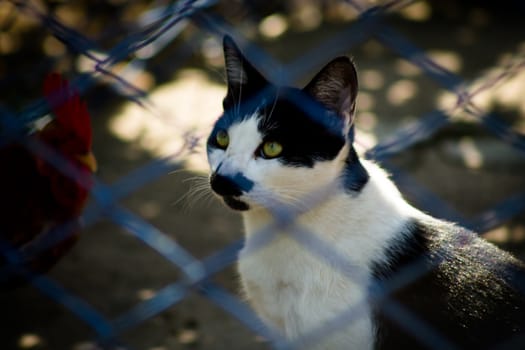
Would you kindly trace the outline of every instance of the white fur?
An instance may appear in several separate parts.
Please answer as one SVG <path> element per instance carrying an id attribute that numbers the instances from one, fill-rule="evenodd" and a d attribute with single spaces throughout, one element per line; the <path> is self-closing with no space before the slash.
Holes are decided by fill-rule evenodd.
<path id="1" fill-rule="evenodd" d="M 262 137 L 257 128 L 257 114 L 254 115 L 239 123 L 233 124 L 227 131 L 230 139 L 230 143 L 226 150 L 216 149 L 212 150 L 208 156 L 208 160 L 212 171 L 215 172 L 220 166 L 220 173 L 223 175 L 233 175 L 241 171 L 246 177 L 251 178 L 246 172 L 250 169 L 255 170 L 255 162 L 254 153 L 258 146 L 262 142 Z"/>
<path id="2" fill-rule="evenodd" d="M 245 296 L 260 317 L 270 325 L 280 330 L 287 339 L 293 341 L 307 335 L 349 308 L 356 307 L 356 319 L 349 325 L 343 325 L 333 334 L 329 334 L 316 344 L 309 343 L 307 348 L 326 349 L 372 349 L 374 342 L 374 327 L 367 299 L 367 291 L 371 277 L 370 264 L 381 256 L 389 240 L 402 234 L 407 218 L 422 215 L 404 201 L 395 186 L 377 165 L 363 160 L 371 179 L 359 194 L 351 195 L 345 190 L 339 177 L 349 148 L 344 148 L 335 160 L 319 162 L 312 168 L 297 168 L 284 166 L 276 160 L 268 160 L 256 157 L 254 153 L 262 139 L 257 129 L 257 120 L 254 116 L 229 128 L 230 144 L 226 151 L 212 150 L 209 157 L 212 170 L 218 169 L 224 175 L 240 172 L 255 183 L 254 189 L 239 198 L 249 203 L 252 209 L 243 213 L 246 236 L 246 243 L 240 255 L 238 266 Z M 307 195 L 321 188 L 331 191 L 329 196 L 318 196 L 314 207 L 290 212 L 298 215 L 291 227 L 279 231 L 266 245 L 260 245 L 258 236 L 275 222 L 273 215 L 265 207 L 273 195 L 276 203 L 290 204 L 292 208 L 300 208 Z M 352 271 L 342 271 L 307 245 L 300 243 L 290 236 L 295 231 L 304 231 L 327 244 L 348 262 Z"/>

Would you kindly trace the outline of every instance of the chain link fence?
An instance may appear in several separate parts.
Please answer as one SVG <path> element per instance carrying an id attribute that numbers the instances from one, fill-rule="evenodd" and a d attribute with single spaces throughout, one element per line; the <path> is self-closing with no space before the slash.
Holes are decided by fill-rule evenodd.
<path id="1" fill-rule="evenodd" d="M 492 231 L 492 239 L 511 232 L 523 233 L 522 219 L 525 212 L 525 191 L 522 180 L 525 146 L 524 121 L 525 106 L 519 97 L 525 92 L 525 53 L 522 33 L 517 30 L 508 35 L 507 46 L 486 54 L 489 58 L 461 62 L 453 49 L 445 50 L 454 39 L 467 49 L 477 34 L 467 25 L 458 30 L 455 39 L 432 32 L 431 11 L 439 13 L 440 3 L 409 1 L 298 1 L 281 4 L 252 1 L 226 3 L 210 0 L 184 1 L 113 1 L 82 4 L 12 0 L 2 4 L 0 16 L 0 48 L 6 52 L 32 38 L 23 35 L 25 26 L 37 27 L 47 37 L 41 41 L 45 58 L 40 52 L 24 57 L 9 54 L 2 65 L 1 146 L 23 137 L 25 128 L 48 114 L 48 105 L 26 86 L 40 85 L 32 72 L 44 72 L 51 67 L 68 69 L 72 85 L 88 99 L 96 132 L 107 126 L 96 111 L 112 111 L 111 104 L 128 103 L 140 111 L 138 118 L 153 119 L 170 130 L 178 141 L 163 157 L 157 153 L 140 162 L 126 162 L 124 176 L 104 173 L 104 164 L 134 155 L 96 147 L 102 137 L 95 134 L 94 146 L 101 161 L 101 173 L 91 189 L 91 201 L 81 215 L 86 232 L 100 229 L 101 221 L 128 233 L 116 236 L 117 246 L 108 246 L 104 237 L 97 243 L 111 254 L 122 256 L 128 246 L 141 242 L 133 251 L 154 252 L 159 265 L 172 265 L 173 279 L 141 292 L 143 296 L 133 305 L 121 305 L 109 314 L 87 301 L 81 291 L 52 275 L 37 275 L 17 264 L 25 257 L 7 244 L 2 244 L 2 254 L 31 286 L 5 293 L 2 303 L 22 294 L 15 302 L 27 303 L 36 291 L 68 311 L 68 321 L 86 325 L 76 340 L 83 341 L 88 333 L 92 341 L 76 348 L 141 348 L 148 342 L 129 343 L 130 334 L 162 315 L 168 315 L 190 298 L 192 305 L 214 305 L 225 312 L 207 322 L 229 322 L 228 318 L 237 320 L 232 329 L 247 329 L 253 343 L 237 341 L 236 335 L 221 335 L 231 343 L 196 342 L 197 316 L 178 323 L 176 344 L 147 347 L 153 349 L 194 347 L 211 348 L 304 348 L 359 318 L 359 310 L 350 309 L 305 337 L 290 344 L 260 321 L 231 286 L 232 273 L 220 275 L 231 268 L 243 243 L 239 235 L 227 235 L 213 245 L 192 236 L 193 242 L 166 232 L 148 220 L 148 214 L 128 208 L 126 200 L 160 182 L 163 187 L 152 192 L 167 192 L 164 176 L 180 169 L 196 154 L 203 156 L 202 142 L 216 115 L 205 116 L 208 130 L 197 129 L 174 118 L 148 93 L 156 85 L 167 84 L 176 72 L 192 66 L 207 67 L 211 77 L 221 70 L 220 42 L 224 33 L 234 36 L 250 60 L 272 80 L 295 86 L 336 55 L 354 52 L 363 88 L 358 101 L 356 142 L 363 156 L 379 162 L 392 173 L 392 178 L 412 203 L 432 215 L 454 221 L 479 232 Z M 507 187 L 479 174 L 484 187 L 471 189 L 471 193 L 498 186 L 505 189 L 486 202 L 470 205 L 465 215 L 446 199 L 460 197 L 457 186 L 445 186 L 442 194 L 435 194 L 432 185 L 438 181 L 468 183 L 464 178 L 487 168 L 501 168 L 503 183 L 506 179 L 515 185 Z M 3 332 L 10 345 L 20 348 L 47 348 L 45 338 L 67 336 L 59 329 L 30 338 L 32 323 L 36 318 L 41 324 L 54 322 L 32 314 L 27 306 L 17 322 L 12 321 L 15 312 L 6 312 Z M 436 349 L 455 348 L 446 338 L 402 310 L 395 310 L 396 320 L 415 333 L 425 347 Z M 343 273 L 348 263 L 313 234 L 297 227 L 290 235 L 321 260 L 329 258 Z M 436 148 L 459 162 L 467 171 L 451 175 L 419 173 L 413 162 L 430 163 L 437 157 L 427 150 Z M 298 214 L 283 207 L 274 224 L 258 233 L 260 246 L 271 240 L 278 226 L 291 224 Z M 438 102 L 426 97 L 400 120 L 379 114 L 399 115 L 390 109 L 403 110 L 405 102 L 424 90 L 442 91 Z M 30 142 L 24 146 L 70 176 L 66 160 Z M 506 16 L 490 10 L 473 10 L 467 21 L 474 26 L 492 27 L 490 20 Z M 65 228 L 31 246 L 33 255 L 64 240 Z M 108 276 L 105 285 L 97 285 L 99 300 L 114 300 L 113 293 L 123 293 Z M 193 208 L 184 211 L 190 224 L 169 230 L 192 232 L 191 222 L 201 220 L 198 225 L 221 225 L 221 219 L 190 219 Z M 138 266 L 135 279 L 150 278 L 157 266 Z M 502 344 L 506 348 L 523 349 L 523 335 Z M 523 13 L 523 5 L 518 1 L 506 3 L 505 10 Z M 387 298 L 399 285 L 378 291 L 372 298 Z M 461 23 L 461 6 L 449 1 L 445 11 L 457 11 Z M 408 282 L 421 276 L 416 268 L 403 278 Z M 444 49 L 435 53 L 427 40 L 432 40 Z M 233 220 L 238 220 L 212 207 L 209 211 Z M 102 22 L 89 22 L 95 14 L 107 16 Z M 97 35 L 86 35 L 76 28 L 92 29 Z M 25 70 L 8 71 L 16 64 L 28 66 Z M 159 209 L 152 205 L 150 211 L 178 209 L 177 205 Z M 405 78 L 388 76 L 394 68 Z M 219 104 L 223 91 L 219 88 L 214 96 Z M 506 52 L 499 61 L 494 59 L 495 52 Z M 25 323 L 29 324 L 27 334 L 19 334 Z M 497 108 L 500 100 L 513 108 Z M 373 97 L 385 90 L 383 101 Z M 414 28 L 427 28 L 429 32 L 415 32 Z M 76 247 L 85 244 L 85 232 Z M 206 245 L 203 251 L 188 245 Z M 404 18 L 420 25 L 405 25 Z M 11 33 L 22 32 L 16 42 Z M 184 98 L 171 102 L 183 106 Z M 458 201 L 477 201 L 469 196 Z M 111 25 L 114 17 L 123 23 Z M 462 63 L 466 76 L 460 76 Z M 17 330 L 9 331 L 11 321 Z M 292 44 L 279 46 L 281 40 Z M 90 247 L 99 250 L 94 242 Z"/>

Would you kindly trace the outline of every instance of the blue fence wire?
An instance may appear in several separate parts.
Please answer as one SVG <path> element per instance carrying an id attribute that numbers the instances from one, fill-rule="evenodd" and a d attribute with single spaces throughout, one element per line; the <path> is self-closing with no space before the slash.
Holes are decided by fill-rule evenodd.
<path id="1" fill-rule="evenodd" d="M 206 10 L 218 2 L 211 0 L 186 0 L 155 6 L 142 15 L 133 31 L 109 50 L 103 50 L 100 44 L 64 24 L 51 13 L 45 12 L 29 1 L 11 0 L 18 15 L 32 18 L 75 53 L 93 61 L 93 72 L 79 75 L 70 83 L 83 94 L 94 87 L 95 77 L 102 75 L 112 80 L 124 97 L 153 112 L 155 107 L 149 99 L 148 94 L 112 72 L 111 67 L 125 60 L 128 65 L 141 65 L 179 37 L 189 23 L 202 31 L 220 38 L 225 34 L 232 35 L 240 43 L 248 58 L 272 80 L 284 84 L 292 84 L 302 75 L 341 52 L 341 46 L 348 50 L 372 38 L 421 69 L 424 74 L 439 86 L 455 94 L 458 102 L 455 108 L 468 113 L 498 139 L 525 154 L 525 135 L 520 134 L 494 112 L 486 113 L 472 103 L 474 97 L 515 73 L 525 68 L 525 59 L 505 70 L 497 76 L 487 78 L 481 87 L 471 88 L 469 82 L 438 64 L 386 21 L 391 13 L 414 1 L 390 1 L 376 7 L 365 1 L 347 1 L 359 14 L 356 20 L 349 22 L 347 27 L 321 46 L 303 54 L 298 60 L 285 64 L 278 62 L 260 47 L 248 40 L 228 21 Z M 84 210 L 83 217 L 86 227 L 104 219 L 109 219 L 155 251 L 180 270 L 182 278 L 155 292 L 155 296 L 138 304 L 114 318 L 107 317 L 79 297 L 45 275 L 36 275 L 22 265 L 24 260 L 64 240 L 72 223 L 65 223 L 43 239 L 33 242 L 22 252 L 1 241 L 0 250 L 8 264 L 0 270 L 2 274 L 14 271 L 42 293 L 66 308 L 95 332 L 101 345 L 128 347 L 119 341 L 120 335 L 181 302 L 191 294 L 197 293 L 224 310 L 254 332 L 263 336 L 277 349 L 301 349 L 306 344 L 314 344 L 338 329 L 358 320 L 363 311 L 359 306 L 350 308 L 306 336 L 288 344 L 277 332 L 261 322 L 250 308 L 239 298 L 212 281 L 213 276 L 232 265 L 243 245 L 242 240 L 236 241 L 203 259 L 197 259 L 185 248 L 149 223 L 125 208 L 119 201 L 168 172 L 181 168 L 185 157 L 194 151 L 198 137 L 189 133 L 180 152 L 167 158 L 154 160 L 110 185 L 96 179 L 90 193 L 95 202 Z M 382 163 L 390 170 L 395 181 L 421 208 L 437 216 L 451 220 L 482 232 L 498 226 L 525 211 L 525 192 L 512 195 L 473 218 L 467 218 L 403 171 L 390 163 L 391 158 L 428 139 L 452 123 L 451 111 L 436 110 L 423 115 L 416 121 L 397 130 L 391 136 L 365 152 L 365 157 Z M 0 111 L 0 148 L 12 142 L 18 142 L 68 176 L 78 178 L 68 161 L 40 144 L 25 137 L 27 127 L 50 112 L 47 104 L 40 98 L 15 114 L 4 106 Z M 314 234 L 292 224 L 301 212 L 277 205 L 274 223 L 257 233 L 252 252 L 262 248 L 276 237 L 279 228 L 288 228 L 292 237 L 320 260 L 329 263 L 350 279 L 359 279 L 359 272 L 350 261 L 340 256 Z M 402 286 L 420 277 L 429 267 L 415 262 L 387 285 L 377 286 L 370 298 L 386 302 L 385 311 L 393 320 L 419 338 L 426 347 L 434 349 L 457 348 L 451 341 L 401 306 L 388 299 L 389 295 Z M 327 199 L 333 192 L 328 187 L 311 198 L 310 208 Z M 524 334 L 501 345 L 509 349 L 522 347 Z M 300 99 L 293 100 L 316 118 L 316 112 Z M 104 53 L 103 58 L 92 53 L 96 51 Z M 147 53 L 137 54 L 146 47 Z"/>

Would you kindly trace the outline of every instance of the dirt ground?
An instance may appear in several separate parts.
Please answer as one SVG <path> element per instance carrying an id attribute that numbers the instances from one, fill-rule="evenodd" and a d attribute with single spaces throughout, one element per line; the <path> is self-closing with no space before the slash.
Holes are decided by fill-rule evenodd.
<path id="1" fill-rule="evenodd" d="M 525 158 L 510 147 L 502 144 L 478 125 L 463 121 L 444 129 L 433 138 L 393 158 L 391 162 L 466 216 L 473 217 L 511 195 L 525 191 Z M 86 228 L 77 244 L 49 274 L 50 278 L 112 320 L 154 295 L 156 291 L 180 278 L 180 273 L 172 264 L 120 227 L 108 220 L 100 220 Z M 241 218 L 212 197 L 190 192 L 193 185 L 205 182 L 203 147 L 199 147 L 187 165 L 147 183 L 120 201 L 121 205 L 173 239 L 197 258 L 201 260 L 242 237 Z M 522 18 L 504 13 L 475 9 L 446 17 L 442 13 L 422 22 L 406 17 L 394 19 L 389 23 L 433 57 L 468 80 L 491 73 L 486 68 L 502 65 L 509 56 L 525 57 Z M 447 96 L 435 83 L 401 60 L 397 54 L 369 40 L 352 51 L 362 79 L 362 96 L 359 101 L 358 137 L 364 145 L 373 145 L 400 127 L 447 102 Z M 195 293 L 123 334 L 120 338 L 124 347 L 131 349 L 163 350 L 182 349 L 268 349 L 268 345 L 239 321 L 199 294 Z M 170 139 L 171 128 L 153 133 L 156 127 L 145 123 L 134 124 L 134 132 L 126 134 L 122 131 L 138 119 L 151 120 L 151 115 L 137 107 L 102 95 L 111 93 L 106 86 L 86 95 L 94 119 L 94 150 L 99 162 L 99 178 L 110 185 L 131 172 L 176 149 L 180 143 L 163 148 Z M 29 285 L 15 290 L 1 293 L 0 349 L 79 350 L 95 349 L 95 333 L 72 313 Z M 184 124 L 204 135 L 218 115 L 224 86 L 217 76 L 223 67 L 195 64 L 191 59 L 159 81 L 163 84 L 150 89 L 152 97 L 163 95 L 160 108 L 189 113 L 189 124 Z M 346 26 L 343 22 L 328 22 L 304 31 L 291 29 L 275 40 L 259 40 L 262 47 L 282 62 L 290 62 L 332 38 Z M 480 98 L 479 104 L 500 109 L 517 130 L 524 130 L 525 106 L 520 99 L 504 93 L 505 84 Z M 525 258 L 525 212 L 488 233 L 489 238 Z M 232 293 L 237 294 L 238 284 L 234 266 L 216 274 L 213 280 Z M 525 77 L 520 70 L 511 80 L 513 89 L 525 94 Z M 186 81 L 203 81 L 202 85 L 179 85 Z"/>

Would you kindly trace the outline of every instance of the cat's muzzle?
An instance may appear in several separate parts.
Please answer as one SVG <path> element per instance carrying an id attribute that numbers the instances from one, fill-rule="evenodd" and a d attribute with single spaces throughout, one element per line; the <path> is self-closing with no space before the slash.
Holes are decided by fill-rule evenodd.
<path id="1" fill-rule="evenodd" d="M 210 177 L 210 184 L 213 191 L 220 196 L 229 207 L 235 210 L 249 210 L 249 205 L 238 198 L 242 196 L 243 192 L 240 184 L 235 181 L 235 178 L 231 178 L 227 176 L 221 175 L 215 172 Z"/>

